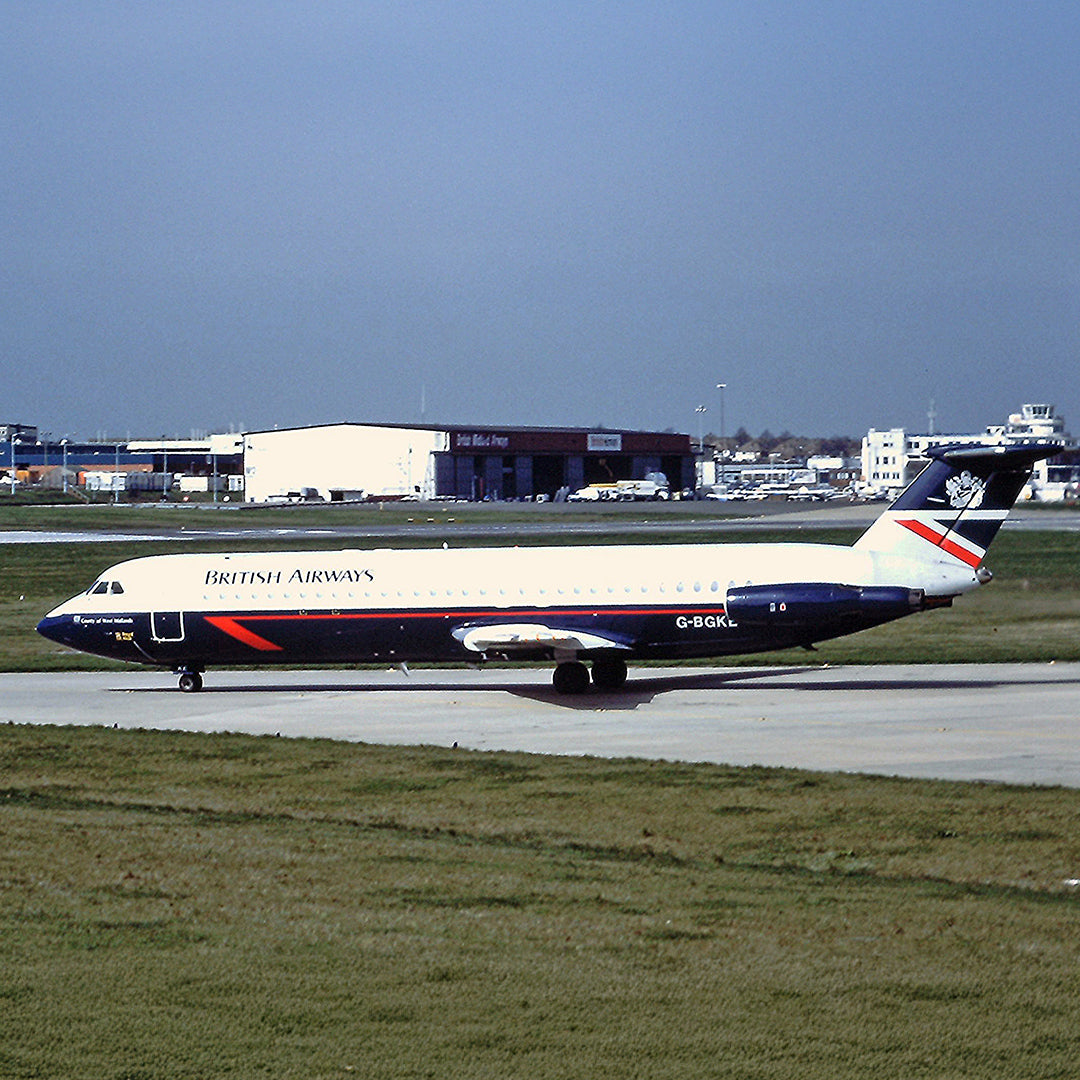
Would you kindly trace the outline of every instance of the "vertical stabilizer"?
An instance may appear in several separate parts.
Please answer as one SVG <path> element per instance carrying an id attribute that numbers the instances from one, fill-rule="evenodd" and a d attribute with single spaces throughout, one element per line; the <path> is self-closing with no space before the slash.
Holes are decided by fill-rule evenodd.
<path id="1" fill-rule="evenodd" d="M 879 551 L 917 560 L 957 561 L 975 569 L 980 565 L 986 551 L 1031 474 L 1034 463 L 1061 451 L 1060 443 L 1028 442 L 1004 445 L 960 445 L 928 449 L 929 464 L 853 546 L 858 549 Z"/>

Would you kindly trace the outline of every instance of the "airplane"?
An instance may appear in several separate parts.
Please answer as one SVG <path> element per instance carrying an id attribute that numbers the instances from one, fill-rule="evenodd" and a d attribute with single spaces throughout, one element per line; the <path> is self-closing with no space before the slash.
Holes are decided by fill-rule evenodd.
<path id="1" fill-rule="evenodd" d="M 51 610 L 36 627 L 46 638 L 86 653 L 173 669 L 183 692 L 199 691 L 210 665 L 481 661 L 491 659 L 554 660 L 553 685 L 562 694 L 617 690 L 627 681 L 627 660 L 713 658 L 814 644 L 941 606 L 991 580 L 982 558 L 1038 461 L 1060 451 L 1060 444 L 1034 441 L 1000 445 L 956 445 L 929 449 L 927 467 L 851 546 L 806 543 L 735 543 L 388 550 L 350 550 L 158 555 L 122 562 L 106 570 L 86 591 Z"/>

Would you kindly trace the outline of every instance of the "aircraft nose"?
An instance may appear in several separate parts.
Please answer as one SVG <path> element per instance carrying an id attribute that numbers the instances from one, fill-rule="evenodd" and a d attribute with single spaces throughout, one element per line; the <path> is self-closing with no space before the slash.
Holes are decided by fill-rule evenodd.
<path id="1" fill-rule="evenodd" d="M 72 616 L 58 616 L 50 614 L 41 619 L 36 628 L 38 633 L 44 637 L 59 644 L 71 646 L 74 634 L 74 628 Z"/>

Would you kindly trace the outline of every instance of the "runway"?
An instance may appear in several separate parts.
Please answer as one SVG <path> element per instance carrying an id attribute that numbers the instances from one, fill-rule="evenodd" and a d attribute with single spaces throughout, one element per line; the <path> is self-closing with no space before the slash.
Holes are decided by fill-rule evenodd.
<path id="1" fill-rule="evenodd" d="M 315 737 L 386 744 L 423 744 L 476 749 L 765 765 L 918 777 L 1080 787 L 1080 664 L 1007 664 L 790 668 L 636 668 L 623 692 L 564 697 L 554 693 L 545 668 L 391 671 L 209 671 L 202 693 L 180 694 L 168 672 L 0 674 L 0 722 L 74 724 Z"/>

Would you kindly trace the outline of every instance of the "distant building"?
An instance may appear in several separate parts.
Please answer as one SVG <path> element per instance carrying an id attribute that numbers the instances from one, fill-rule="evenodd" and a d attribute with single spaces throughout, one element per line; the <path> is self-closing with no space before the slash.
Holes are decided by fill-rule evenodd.
<path id="1" fill-rule="evenodd" d="M 816 455 L 807 459 L 807 467 L 814 472 L 817 483 L 845 491 L 856 487 L 861 477 L 861 461 L 857 458 L 829 455 Z"/>
<path id="2" fill-rule="evenodd" d="M 909 462 L 915 454 L 904 428 L 881 430 L 871 428 L 862 441 L 862 470 L 861 481 L 866 487 L 879 491 L 902 489 L 909 481 L 909 473 L 913 476 Z"/>
<path id="3" fill-rule="evenodd" d="M 355 499 L 450 498 L 474 501 L 549 498 L 596 483 L 643 478 L 654 472 L 664 472 L 673 491 L 693 485 L 694 461 L 689 435 L 664 432 L 618 431 L 565 428 L 493 427 L 433 427 L 413 425 L 345 423 L 245 433 L 243 445 L 246 501 L 316 497 L 330 501 Z"/>
<path id="4" fill-rule="evenodd" d="M 862 486 L 880 492 L 898 491 L 907 486 L 927 463 L 926 451 L 931 447 L 962 443 L 992 445 L 1032 439 L 1051 439 L 1061 443 L 1064 452 L 1073 442 L 1065 429 L 1064 418 L 1055 414 L 1053 404 L 1023 404 L 1020 411 L 1010 415 L 1007 424 L 989 426 L 979 434 L 908 434 L 902 427 L 883 430 L 871 429 L 862 441 Z M 1032 497 L 1046 501 L 1055 501 L 1065 496 L 1068 482 L 1051 479 L 1064 468 L 1080 473 L 1080 469 L 1044 461 L 1035 466 L 1031 487 Z M 1079 474 L 1071 480 L 1080 481 Z"/>
<path id="5" fill-rule="evenodd" d="M 172 487 L 171 479 L 179 474 L 182 479 L 181 489 L 187 491 L 212 490 L 216 479 L 217 490 L 238 491 L 242 489 L 243 460 L 243 435 L 234 432 L 182 439 L 134 440 L 127 444 L 127 452 L 151 460 L 153 472 L 170 477 L 168 487 Z"/>
<path id="6" fill-rule="evenodd" d="M 38 440 L 38 430 L 36 426 L 8 423 L 10 424 L 0 424 L 0 442 L 8 443 L 13 441 L 20 442 L 24 441 L 32 443 Z"/>
<path id="7" fill-rule="evenodd" d="M 201 489 L 209 489 L 211 476 L 219 477 L 218 490 L 238 490 L 242 471 L 242 435 L 215 435 L 200 439 L 88 442 L 39 436 L 38 428 L 25 425 L 0 425 L 0 433 L 7 431 L 6 447 L 0 445 L 0 471 L 10 476 L 13 464 L 16 478 L 21 482 L 48 487 L 86 486 L 92 490 L 122 490 L 168 491 L 172 489 L 174 476 L 206 478 Z M 124 475 L 124 479 L 102 478 L 105 473 Z"/>

